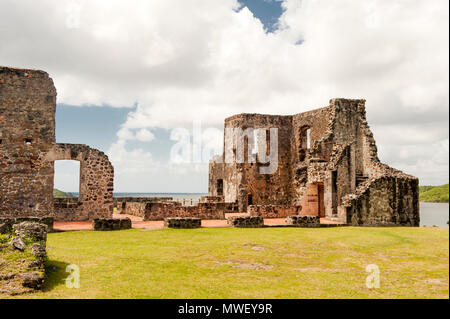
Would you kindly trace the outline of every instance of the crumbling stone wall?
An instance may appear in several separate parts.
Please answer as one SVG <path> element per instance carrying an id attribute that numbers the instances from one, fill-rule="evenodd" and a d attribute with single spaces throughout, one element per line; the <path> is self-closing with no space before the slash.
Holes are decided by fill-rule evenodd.
<path id="1" fill-rule="evenodd" d="M 257 170 L 258 164 L 250 163 L 216 163 L 218 158 L 223 161 L 225 154 L 210 161 L 209 196 L 219 196 L 216 184 L 218 179 L 223 180 L 224 199 L 226 203 L 237 203 L 240 212 L 245 212 L 250 204 L 263 207 L 252 213 L 275 217 L 284 217 L 285 210 L 276 211 L 269 209 L 270 205 L 280 205 L 288 207 L 303 207 L 297 215 L 313 215 L 347 223 L 362 224 L 402 224 L 419 225 L 417 178 L 403 173 L 382 164 L 378 158 L 375 140 L 366 120 L 365 99 L 342 99 L 331 99 L 328 107 L 290 116 L 251 114 L 241 114 L 225 119 L 225 127 L 254 128 L 266 128 L 275 127 L 279 129 L 279 140 L 278 169 L 275 174 L 263 175 Z M 400 194 L 407 199 L 399 202 Z"/>
<path id="2" fill-rule="evenodd" d="M 73 221 L 78 220 L 90 220 L 98 218 L 108 218 L 112 217 L 113 207 L 113 193 L 114 169 L 106 154 L 100 151 L 81 144 L 56 144 L 52 150 L 47 155 L 47 161 L 64 160 L 75 160 L 80 162 L 80 185 L 79 196 L 76 204 L 65 201 L 68 205 L 64 208 L 62 199 L 55 201 L 54 212 L 55 220 Z"/>
<path id="3" fill-rule="evenodd" d="M 231 226 L 236 227 L 249 228 L 264 227 L 264 222 L 263 217 L 257 216 L 231 216 L 227 218 L 227 223 Z"/>
<path id="4" fill-rule="evenodd" d="M 199 202 L 207 203 L 218 202 L 224 202 L 224 196 L 201 196 Z"/>
<path id="5" fill-rule="evenodd" d="M 146 212 L 146 206 L 147 202 L 123 202 L 122 207 L 121 214 L 126 214 L 135 216 L 145 218 Z"/>
<path id="6" fill-rule="evenodd" d="M 200 203 L 194 206 L 184 206 L 177 202 L 157 202 L 153 203 L 149 202 L 151 203 L 146 203 L 145 211 L 144 220 L 163 220 L 164 218 L 177 217 L 193 217 L 203 219 L 225 219 L 225 211 L 226 205 L 223 203 Z"/>
<path id="7" fill-rule="evenodd" d="M 0 218 L 0 233 L 4 234 L 9 233 L 11 233 L 14 225 L 19 224 L 23 222 L 31 222 L 44 225 L 47 227 L 46 231 L 49 232 L 53 232 L 54 228 L 53 227 L 54 221 L 53 217 L 17 217 L 15 218 Z"/>
<path id="8" fill-rule="evenodd" d="M 45 277 L 45 263 L 46 249 L 47 229 L 47 225 L 29 221 L 24 221 L 19 223 L 14 223 L 11 228 L 0 225 L 0 297 L 2 294 L 11 295 L 17 295 L 42 289 Z"/>
<path id="9" fill-rule="evenodd" d="M 279 218 L 286 217 L 292 215 L 296 215 L 301 214 L 302 208 L 301 206 L 294 206 L 272 205 L 249 205 L 247 211 L 250 216 L 259 216 L 263 218 Z"/>
<path id="10" fill-rule="evenodd" d="M 305 216 L 295 215 L 291 215 L 293 216 L 288 216 L 286 219 L 286 224 L 289 225 L 299 227 L 320 227 L 320 220 L 319 216 L 303 215 Z"/>
<path id="11" fill-rule="evenodd" d="M 420 220 L 419 212 L 418 189 L 418 180 L 411 178 L 400 178 L 393 176 L 383 176 L 367 184 L 358 194 L 347 196 L 344 200 L 348 223 L 355 225 L 368 225 L 372 226 L 385 225 L 419 226 Z"/>
<path id="12" fill-rule="evenodd" d="M 0 216 L 4 217 L 37 216 L 35 217 L 51 216 L 58 220 L 84 220 L 112 216 L 113 168 L 107 157 L 104 153 L 84 145 L 72 144 L 55 144 L 55 133 L 56 90 L 52 80 L 46 72 L 38 70 L 12 68 L 0 66 Z M 58 202 L 54 204 L 53 196 L 54 174 L 54 160 L 75 160 L 80 161 L 80 194 L 78 208 Z"/>
<path id="13" fill-rule="evenodd" d="M 114 197 L 113 202 L 114 200 L 114 205 L 121 214 L 127 214 L 140 217 L 145 217 L 145 208 L 147 203 L 152 202 L 164 202 L 171 201 L 174 199 L 171 197 Z"/>
<path id="14" fill-rule="evenodd" d="M 225 129 L 242 129 L 244 132 L 247 128 L 260 129 L 278 128 L 278 168 L 274 174 L 260 174 L 260 168 L 262 164 L 258 162 L 254 163 L 225 163 L 225 153 L 220 157 L 216 157 L 210 164 L 209 196 L 221 196 L 217 191 L 217 180 L 223 179 L 223 191 L 224 201 L 229 203 L 233 202 L 237 202 L 239 206 L 239 211 L 244 212 L 247 210 L 247 206 L 253 204 L 258 205 L 267 204 L 284 205 L 290 202 L 289 197 L 290 163 L 292 127 L 291 123 L 292 121 L 292 116 L 276 116 L 257 114 L 240 114 L 225 119 Z M 231 140 L 232 136 L 225 136 L 228 140 L 224 141 L 224 145 L 233 145 L 233 153 L 236 154 L 237 150 L 236 140 Z M 253 147 L 248 141 L 244 148 L 245 158 L 248 159 L 248 150 Z M 222 163 L 216 163 L 213 161 L 219 161 Z"/>
<path id="15" fill-rule="evenodd" d="M 104 231 L 123 230 L 130 229 L 132 228 L 132 224 L 131 219 L 127 218 L 116 219 L 110 218 L 98 218 L 93 220 L 93 229 L 96 231 Z"/>
<path id="16" fill-rule="evenodd" d="M 199 218 L 187 217 L 175 217 L 173 218 L 165 218 L 164 221 L 164 226 L 170 228 L 185 229 L 200 228 L 201 226 L 201 219 Z"/>
<path id="17" fill-rule="evenodd" d="M 77 197 L 62 197 L 60 198 L 54 198 L 54 215 L 57 216 L 57 221 L 68 221 L 77 220 L 77 215 L 80 209 L 81 203 Z"/>
<path id="18" fill-rule="evenodd" d="M 23 69 L 17 69 L 0 66 L 0 216 L 6 217 L 27 216 L 51 216 L 53 211 L 53 162 L 46 161 L 45 156 L 53 148 L 55 141 L 56 90 L 52 80 L 46 72 L 37 70 Z"/>

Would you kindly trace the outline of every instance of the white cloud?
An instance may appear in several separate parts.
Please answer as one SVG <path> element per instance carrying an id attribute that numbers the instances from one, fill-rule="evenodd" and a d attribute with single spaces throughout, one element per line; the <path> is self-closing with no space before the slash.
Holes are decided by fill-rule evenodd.
<path id="1" fill-rule="evenodd" d="M 153 140 L 154 139 L 154 135 L 149 130 L 145 129 L 141 129 L 136 132 L 136 138 L 138 141 L 145 142 L 149 142 Z"/>
<path id="2" fill-rule="evenodd" d="M 430 147 L 441 147 L 438 151 L 447 154 L 446 166 L 448 172 L 448 148 L 442 151 L 442 143 L 448 140 L 448 57 L 449 53 L 448 30 L 448 0 L 391 0 L 363 1 L 287 0 L 282 3 L 284 12 L 279 21 L 280 29 L 273 33 L 265 33 L 262 23 L 245 7 L 236 12 L 239 5 L 236 0 L 184 1 L 111 0 L 77 1 L 80 5 L 79 27 L 67 28 L 67 6 L 75 1 L 47 0 L 17 0 L 0 2 L 0 29 L 9 31 L 0 33 L 0 60 L 2 64 L 45 69 L 51 74 L 58 89 L 58 101 L 76 105 L 91 104 L 130 107 L 139 102 L 118 133 L 118 143 L 123 149 L 117 150 L 113 164 L 125 167 L 139 166 L 138 162 L 148 160 L 150 155 L 135 150 L 127 151 L 124 146 L 127 140 L 153 140 L 152 128 L 190 127 L 193 120 L 201 120 L 204 125 L 220 126 L 226 116 L 243 112 L 291 114 L 326 105 L 331 97 L 367 98 L 368 121 L 375 131 L 381 158 L 392 164 L 401 164 L 403 159 L 397 154 L 413 154 L 416 149 L 422 150 L 423 156 L 414 160 L 407 169 L 423 178 L 426 183 L 441 182 L 440 172 L 421 174 L 422 165 L 443 169 Z M 391 134 L 403 136 L 396 145 L 392 143 Z M 387 128 L 390 133 L 385 135 L 378 128 Z M 395 147 L 396 152 L 387 152 L 390 146 Z M 303 39 L 301 46 L 294 44 Z"/>

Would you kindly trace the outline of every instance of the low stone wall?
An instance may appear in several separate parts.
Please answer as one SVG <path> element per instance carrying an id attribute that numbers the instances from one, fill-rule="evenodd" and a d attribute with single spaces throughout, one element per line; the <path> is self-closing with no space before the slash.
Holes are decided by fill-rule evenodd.
<path id="1" fill-rule="evenodd" d="M 303 208 L 300 206 L 295 206 L 273 205 L 249 205 L 246 212 L 252 216 L 259 216 L 265 218 L 284 218 L 291 215 L 298 215 Z"/>
<path id="2" fill-rule="evenodd" d="M 224 202 L 224 197 L 222 196 L 201 196 L 199 201 L 203 203 L 220 202 Z"/>
<path id="3" fill-rule="evenodd" d="M 77 197 L 68 197 L 66 198 L 62 197 L 60 198 L 54 198 L 54 213 L 56 221 L 72 221 L 87 220 L 89 217 L 88 212 L 80 209 L 81 204 Z"/>
<path id="4" fill-rule="evenodd" d="M 293 216 L 288 216 L 286 219 L 286 224 L 289 225 L 300 227 L 320 227 L 320 218 L 319 216 L 305 215 L 291 215 Z"/>
<path id="5" fill-rule="evenodd" d="M 235 227 L 243 227 L 247 228 L 256 227 L 263 227 L 264 225 L 264 220 L 262 217 L 256 216 L 232 216 L 227 218 L 227 223 L 232 226 Z"/>
<path id="6" fill-rule="evenodd" d="M 54 217 L 17 217 L 15 218 L 0 218 L 0 234 L 4 234 L 9 233 L 13 230 L 13 225 L 21 223 L 26 221 L 31 222 L 33 222 L 46 225 L 47 227 L 47 232 L 53 232 Z"/>
<path id="7" fill-rule="evenodd" d="M 122 214 L 127 214 L 135 216 L 145 218 L 145 208 L 147 203 L 162 202 L 168 202 L 174 199 L 171 197 L 114 197 L 114 207 Z"/>
<path id="8" fill-rule="evenodd" d="M 191 217 L 203 219 L 225 219 L 225 203 L 200 203 L 194 206 L 184 206 L 177 202 L 159 202 L 157 203 L 146 203 L 144 220 L 162 220 L 166 218 L 173 217 Z"/>
<path id="9" fill-rule="evenodd" d="M 237 202 L 227 202 L 229 203 L 225 203 L 225 213 L 238 213 L 239 211 L 239 207 Z"/>
<path id="10" fill-rule="evenodd" d="M 164 221 L 164 226 L 170 228 L 186 229 L 195 228 L 200 228 L 201 226 L 201 219 L 199 218 L 188 218 L 184 217 L 184 218 L 180 217 L 176 217 L 174 218 L 165 218 Z"/>
<path id="11" fill-rule="evenodd" d="M 126 206 L 130 203 L 139 203 L 144 204 L 148 202 L 162 202 L 171 201 L 174 199 L 171 197 L 127 197 L 123 196 L 125 197 L 114 197 L 113 199 L 114 207 L 116 207 L 118 211 L 125 214 L 128 207 Z"/>
<path id="12" fill-rule="evenodd" d="M 131 220 L 129 218 L 125 218 L 123 219 L 94 219 L 93 224 L 93 229 L 97 231 L 106 231 L 119 230 L 130 229 L 132 226 Z"/>
<path id="13" fill-rule="evenodd" d="M 128 201 L 122 203 L 120 211 L 121 214 L 126 214 L 144 218 L 145 216 L 146 206 L 147 202 L 128 202 Z"/>
<path id="14" fill-rule="evenodd" d="M 25 221 L 17 224 L 13 224 L 12 228 L 7 229 L 5 227 L 0 234 L 0 270 L 0 294 L 17 295 L 42 289 L 45 277 L 45 261 L 46 251 L 47 225 L 30 221 Z M 8 260 L 7 264 L 2 264 L 2 260 Z"/>

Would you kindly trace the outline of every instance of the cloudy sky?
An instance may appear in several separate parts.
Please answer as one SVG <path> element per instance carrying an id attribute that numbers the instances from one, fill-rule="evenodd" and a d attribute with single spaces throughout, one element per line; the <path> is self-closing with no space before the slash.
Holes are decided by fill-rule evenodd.
<path id="1" fill-rule="evenodd" d="M 366 98 L 368 120 L 377 141 L 380 160 L 419 177 L 421 185 L 448 183 L 449 151 L 449 83 L 448 0 L 301 0 L 186 0 L 0 0 L 0 65 L 44 69 L 53 77 L 58 93 L 56 136 L 58 142 L 83 143 L 105 151 L 115 167 L 115 190 L 119 192 L 207 192 L 207 163 L 177 163 L 170 160 L 174 128 L 193 129 L 193 123 L 201 124 L 203 135 L 201 142 L 212 150 L 220 146 L 224 118 L 237 113 L 293 114 L 324 106 L 334 97 Z M 61 161 L 56 168 L 55 186 L 67 191 L 77 191 L 77 166 Z"/>

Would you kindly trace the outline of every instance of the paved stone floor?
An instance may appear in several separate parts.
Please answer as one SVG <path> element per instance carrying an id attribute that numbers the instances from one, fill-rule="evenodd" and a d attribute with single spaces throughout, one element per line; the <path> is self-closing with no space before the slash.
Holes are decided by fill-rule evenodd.
<path id="1" fill-rule="evenodd" d="M 161 229 L 165 227 L 163 221 L 143 221 L 142 218 L 130 215 L 120 214 L 114 214 L 113 217 L 116 218 L 130 218 L 132 222 L 132 228 L 151 230 L 156 229 Z M 92 222 L 88 221 L 76 221 L 72 222 L 54 222 L 54 230 L 64 231 L 87 230 L 92 230 Z M 226 220 L 202 220 L 202 227 L 229 227 Z M 264 225 L 285 225 L 285 218 L 272 218 L 270 219 L 264 219 Z M 324 219 L 326 218 L 321 218 L 321 224 L 340 224 L 337 222 Z M 231 214 L 225 214 L 225 217 L 234 216 L 245 215 L 247 214 L 236 213 Z"/>

